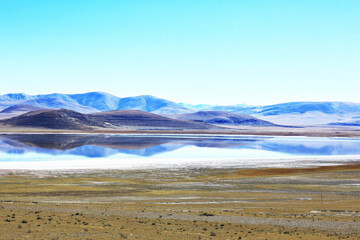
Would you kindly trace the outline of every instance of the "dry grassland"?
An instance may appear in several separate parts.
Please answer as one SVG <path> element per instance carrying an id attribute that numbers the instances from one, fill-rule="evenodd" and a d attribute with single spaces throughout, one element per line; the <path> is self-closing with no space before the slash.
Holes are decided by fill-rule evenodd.
<path id="1" fill-rule="evenodd" d="M 83 172 L 47 172 L 1 171 L 0 182 L 0 239 L 320 239 L 360 239 L 360 165 L 346 165 L 342 166 L 318 167 L 306 169 L 201 169 L 122 171 L 118 170 Z"/>

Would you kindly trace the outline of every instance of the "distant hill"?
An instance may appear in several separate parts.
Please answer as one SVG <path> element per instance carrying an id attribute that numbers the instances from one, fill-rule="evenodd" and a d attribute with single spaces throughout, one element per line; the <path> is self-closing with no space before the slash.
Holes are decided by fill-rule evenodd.
<path id="1" fill-rule="evenodd" d="M 232 113 L 220 111 L 200 111 L 195 113 L 181 114 L 177 116 L 178 119 L 189 120 L 199 122 L 204 122 L 212 124 L 221 125 L 232 125 L 236 126 L 240 125 L 257 126 L 274 126 L 274 124 L 270 122 L 259 119 L 248 115 Z"/>
<path id="2" fill-rule="evenodd" d="M 117 110 L 140 110 L 148 112 L 157 113 L 155 114 L 174 113 L 185 113 L 194 112 L 180 105 L 170 101 L 164 99 L 158 98 L 148 95 L 141 95 L 143 96 L 121 98 L 118 104 Z"/>
<path id="3" fill-rule="evenodd" d="M 287 102 L 289 103 L 275 104 L 276 105 L 258 106 L 235 105 L 229 106 L 212 106 L 212 107 L 203 109 L 203 111 L 224 111 L 250 115 L 276 124 L 289 125 L 310 125 L 327 124 L 332 122 L 349 121 L 360 116 L 360 103 L 332 102 Z"/>
<path id="4" fill-rule="evenodd" d="M 1 113 L 12 113 L 21 112 L 25 113 L 28 112 L 42 109 L 42 108 L 35 106 L 24 104 L 17 104 L 19 105 L 14 105 L 5 109 L 1 111 L 0 112 Z"/>
<path id="5" fill-rule="evenodd" d="M 356 127 L 360 126 L 360 120 L 356 120 L 356 121 L 343 122 L 339 122 L 329 123 L 329 125 L 338 126 L 358 126 Z"/>
<path id="6" fill-rule="evenodd" d="M 81 105 L 90 107 L 99 111 L 105 111 L 118 110 L 118 105 L 121 98 L 115 96 L 107 93 L 99 92 L 88 92 L 90 93 L 76 94 L 72 94 L 66 95 L 77 103 Z"/>
<path id="7" fill-rule="evenodd" d="M 90 116 L 76 112 L 71 110 L 63 109 L 58 110 L 48 109 L 43 110 L 38 110 L 23 114 L 19 116 L 4 120 L 0 121 L 0 123 L 11 126 L 16 127 L 46 128 L 51 129 L 66 129 L 81 130 L 90 129 L 94 127 L 105 127 L 105 124 Z"/>
<path id="8" fill-rule="evenodd" d="M 34 106 L 39 108 L 54 109 L 67 109 L 84 113 L 98 112 L 99 110 L 93 108 L 88 106 L 84 106 L 79 104 L 75 101 L 65 95 L 59 94 L 39 95 L 35 96 L 31 96 L 23 94 L 8 94 L 0 96 L 0 107 L 3 109 L 8 108 L 12 106 L 19 105 L 29 105 Z"/>
<path id="9" fill-rule="evenodd" d="M 5 109 L 1 111 L 0 112 L 0 119 L 4 119 L 14 117 L 28 112 L 42 109 L 42 108 L 35 106 L 23 104 L 17 104 L 19 105 L 14 105 Z"/>
<path id="10" fill-rule="evenodd" d="M 283 114 L 291 113 L 302 114 L 309 112 L 313 112 L 315 111 L 327 114 L 338 114 L 338 115 L 351 113 L 352 112 L 360 112 L 360 104 L 355 103 L 333 102 L 288 102 L 290 103 L 285 103 L 273 105 L 265 106 L 260 108 L 258 113 L 264 116 L 276 115 Z"/>
<path id="11" fill-rule="evenodd" d="M 241 110 L 252 108 L 253 106 L 245 104 L 227 105 L 219 105 L 201 104 L 194 104 L 178 103 L 182 106 L 195 111 L 223 111 L 232 112 L 243 111 Z"/>
<path id="12" fill-rule="evenodd" d="M 256 113 L 258 107 L 254 106 L 251 106 L 243 104 L 237 104 L 235 105 L 227 105 L 221 106 L 217 105 L 199 109 L 196 110 L 199 111 L 213 111 L 230 112 L 240 114 L 244 114 L 248 115 Z"/>
<path id="13" fill-rule="evenodd" d="M 208 109 L 215 106 L 208 104 L 193 104 L 179 103 L 179 105 L 188 109 L 194 110 L 195 111 L 199 111 L 203 109 Z"/>
<path id="14" fill-rule="evenodd" d="M 45 98 L 41 99 L 34 99 L 28 100 L 23 102 L 23 104 L 35 106 L 42 108 L 53 109 L 66 109 L 83 113 L 89 113 L 98 112 L 98 110 L 90 107 L 81 105 L 76 103 L 60 100 L 53 98 Z"/>
<path id="15" fill-rule="evenodd" d="M 49 109 L 44 109 L 26 113 L 19 116 L 3 120 L 0 121 L 1 124 L 17 127 L 46 128 L 49 129 L 61 129 L 84 130 L 98 128 L 107 128 L 114 129 L 118 128 L 123 129 L 123 128 L 136 130 L 139 129 L 145 129 L 184 130 L 192 129 L 193 130 L 220 129 L 213 125 L 205 123 L 198 123 L 190 121 L 172 119 L 150 113 L 137 110 L 132 110 L 112 111 L 90 114 L 84 114 L 73 111 L 64 109 L 57 110 Z"/>
<path id="16" fill-rule="evenodd" d="M 271 121 L 275 123 L 281 124 L 304 125 L 308 125 L 327 124 L 333 122 L 350 121 L 360 116 L 360 104 L 355 103 L 333 102 L 294 102 L 292 103 L 286 103 L 262 107 L 263 108 L 258 109 L 258 113 L 257 113 L 252 116 L 257 116 L 262 118 L 262 119 Z"/>
<path id="17" fill-rule="evenodd" d="M 23 101 L 33 99 L 37 98 L 35 97 L 37 96 L 33 96 L 22 93 L 11 93 L 4 95 L 0 95 L 0 102 L 10 102 Z"/>

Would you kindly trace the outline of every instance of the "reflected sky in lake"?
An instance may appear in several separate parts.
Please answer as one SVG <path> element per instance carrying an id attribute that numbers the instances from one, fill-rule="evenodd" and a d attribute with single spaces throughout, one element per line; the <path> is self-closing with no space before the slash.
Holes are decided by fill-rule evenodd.
<path id="1" fill-rule="evenodd" d="M 354 162 L 360 162 L 360 139 L 338 138 L 281 137 L 243 136 L 183 135 L 95 135 L 73 134 L 9 134 L 0 136 L 0 169 L 56 170 L 89 169 L 135 169 L 174 168 L 248 168 L 271 167 L 300 167 L 312 165 L 319 165 L 340 164 Z"/>

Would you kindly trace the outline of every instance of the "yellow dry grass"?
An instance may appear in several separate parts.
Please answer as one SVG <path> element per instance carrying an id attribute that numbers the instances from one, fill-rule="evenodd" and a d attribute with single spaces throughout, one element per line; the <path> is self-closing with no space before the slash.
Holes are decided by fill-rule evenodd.
<path id="1" fill-rule="evenodd" d="M 306 169 L 254 169 L 234 170 L 225 169 L 162 171 L 109 171 L 44 175 L 38 176 L 32 173 L 15 172 L 0 176 L 0 239 L 311 239 L 359 239 L 360 203 L 359 186 L 353 183 L 360 179 L 359 165 L 345 165 L 343 166 L 317 167 Z"/>

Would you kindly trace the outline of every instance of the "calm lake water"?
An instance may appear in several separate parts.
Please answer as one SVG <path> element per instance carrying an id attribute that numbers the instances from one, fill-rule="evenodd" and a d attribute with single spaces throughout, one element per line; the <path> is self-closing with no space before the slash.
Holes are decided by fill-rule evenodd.
<path id="1" fill-rule="evenodd" d="M 355 162 L 360 162 L 360 139 L 340 138 L 281 137 L 251 136 L 222 136 L 200 135 L 95 135 L 73 134 L 9 134 L 0 136 L 0 169 L 113 169 L 170 168 L 232 167 L 240 168 L 279 167 L 299 167 L 311 165 L 325 165 Z"/>

